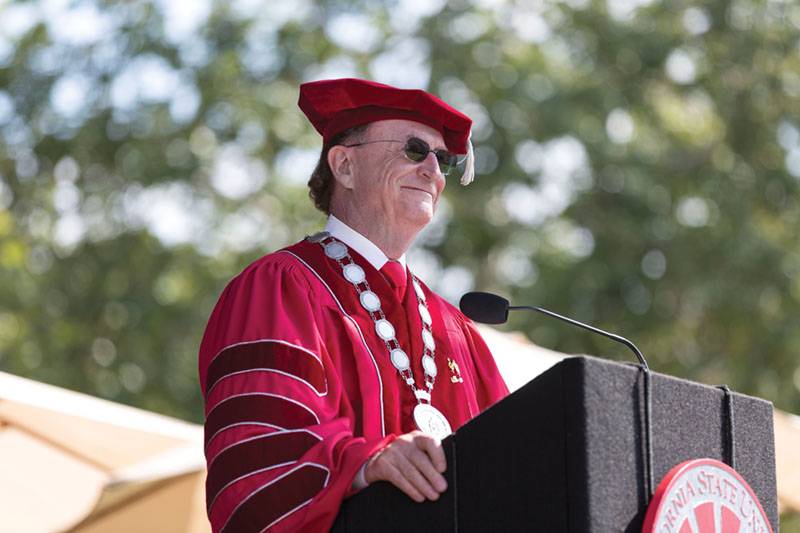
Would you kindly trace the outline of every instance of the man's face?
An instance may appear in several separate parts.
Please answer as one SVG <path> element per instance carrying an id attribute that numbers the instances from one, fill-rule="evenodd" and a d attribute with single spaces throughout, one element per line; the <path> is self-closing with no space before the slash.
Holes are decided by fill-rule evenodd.
<path id="1" fill-rule="evenodd" d="M 401 231 L 407 229 L 420 230 L 432 220 L 441 193 L 445 186 L 445 179 L 439 168 L 435 155 L 430 152 L 422 162 L 413 162 L 404 153 L 405 144 L 411 137 L 425 141 L 433 149 L 446 149 L 442 136 L 437 130 L 417 122 L 404 120 L 385 120 L 372 123 L 367 130 L 361 142 L 384 141 L 390 140 L 400 142 L 381 142 L 348 148 L 353 166 L 353 183 L 352 190 L 357 208 L 377 223 L 384 224 L 390 229 Z"/>

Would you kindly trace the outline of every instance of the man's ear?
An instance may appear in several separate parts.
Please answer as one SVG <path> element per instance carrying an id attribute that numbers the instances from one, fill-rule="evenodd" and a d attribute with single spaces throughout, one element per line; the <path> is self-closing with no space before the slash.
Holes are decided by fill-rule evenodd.
<path id="1" fill-rule="evenodd" d="M 334 178 L 340 185 L 347 189 L 353 188 L 354 178 L 352 161 L 347 147 L 337 145 L 330 148 L 327 155 L 328 163 Z"/>

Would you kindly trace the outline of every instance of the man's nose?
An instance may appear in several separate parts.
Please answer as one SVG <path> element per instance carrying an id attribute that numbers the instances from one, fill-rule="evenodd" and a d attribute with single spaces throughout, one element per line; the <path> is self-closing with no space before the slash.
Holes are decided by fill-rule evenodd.
<path id="1" fill-rule="evenodd" d="M 439 166 L 438 161 L 434 152 L 429 152 L 423 161 L 420 162 L 420 166 L 423 172 L 431 179 L 444 178 Z"/>

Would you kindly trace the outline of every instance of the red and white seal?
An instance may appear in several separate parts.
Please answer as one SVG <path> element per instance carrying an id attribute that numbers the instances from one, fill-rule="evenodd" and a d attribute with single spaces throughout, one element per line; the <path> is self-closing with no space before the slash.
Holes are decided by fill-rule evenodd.
<path id="1" fill-rule="evenodd" d="M 642 529 L 643 533 L 773 533 L 769 521 L 759 501 L 750 486 L 737 472 L 727 465 L 714 459 L 705 458 L 686 461 L 673 467 L 661 481 L 648 508 Z"/>

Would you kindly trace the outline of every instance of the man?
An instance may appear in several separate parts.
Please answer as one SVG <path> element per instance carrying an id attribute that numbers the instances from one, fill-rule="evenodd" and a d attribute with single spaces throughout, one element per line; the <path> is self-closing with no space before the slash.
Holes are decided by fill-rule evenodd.
<path id="1" fill-rule="evenodd" d="M 207 507 L 213 531 L 325 531 L 331 527 L 343 499 L 375 481 L 387 480 L 416 501 L 435 500 L 445 489 L 445 459 L 440 440 L 508 393 L 488 349 L 469 320 L 415 278 L 405 265 L 405 253 L 420 230 L 431 221 L 445 184 L 445 175 L 469 149 L 470 119 L 431 94 L 416 90 L 403 90 L 363 80 L 341 79 L 302 84 L 299 106 L 323 137 L 322 157 L 309 183 L 315 205 L 330 215 L 324 231 L 254 262 L 227 286 L 212 314 L 200 350 L 200 378 L 206 402 Z M 464 181 L 472 179 L 470 159 Z"/>

